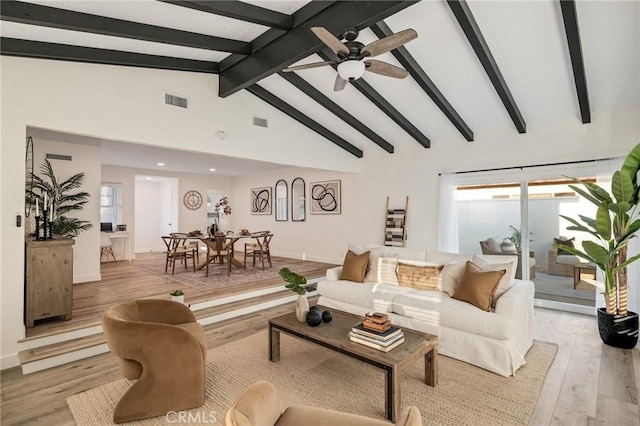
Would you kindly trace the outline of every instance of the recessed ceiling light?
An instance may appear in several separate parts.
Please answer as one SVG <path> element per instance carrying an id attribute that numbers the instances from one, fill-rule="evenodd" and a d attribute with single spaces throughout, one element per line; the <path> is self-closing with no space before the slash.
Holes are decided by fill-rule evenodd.
<path id="1" fill-rule="evenodd" d="M 147 177 L 144 179 L 148 180 L 152 180 L 152 178 L 151 177 Z"/>
<path id="2" fill-rule="evenodd" d="M 214 168 L 210 168 L 209 171 L 214 172 L 217 170 Z"/>
<path id="3" fill-rule="evenodd" d="M 158 162 L 157 165 L 158 166 L 163 166 L 166 164 L 162 162 Z"/>

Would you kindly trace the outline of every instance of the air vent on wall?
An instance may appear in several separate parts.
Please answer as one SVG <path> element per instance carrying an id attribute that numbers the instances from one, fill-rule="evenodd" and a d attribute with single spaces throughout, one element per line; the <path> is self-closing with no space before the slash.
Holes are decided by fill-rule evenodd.
<path id="1" fill-rule="evenodd" d="M 188 107 L 188 99 L 176 95 L 168 94 L 170 93 L 165 93 L 165 103 L 169 105 L 177 106 L 178 107 L 187 109 Z"/>
<path id="2" fill-rule="evenodd" d="M 253 119 L 253 125 L 261 127 L 268 128 L 268 120 L 265 118 L 258 117 L 254 116 Z"/>
<path id="3" fill-rule="evenodd" d="M 70 155 L 66 155 L 56 154 L 46 153 L 45 158 L 46 156 L 46 159 L 60 160 L 67 161 L 72 161 L 72 156 Z"/>

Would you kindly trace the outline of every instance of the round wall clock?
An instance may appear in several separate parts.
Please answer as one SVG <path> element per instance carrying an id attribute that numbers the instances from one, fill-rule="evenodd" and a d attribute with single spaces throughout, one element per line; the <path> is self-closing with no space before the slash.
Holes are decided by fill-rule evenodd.
<path id="1" fill-rule="evenodd" d="M 203 197 L 199 192 L 194 190 L 189 190 L 191 191 L 186 192 L 183 199 L 184 204 L 187 208 L 191 210 L 195 210 L 199 209 L 202 205 L 203 201 Z"/>

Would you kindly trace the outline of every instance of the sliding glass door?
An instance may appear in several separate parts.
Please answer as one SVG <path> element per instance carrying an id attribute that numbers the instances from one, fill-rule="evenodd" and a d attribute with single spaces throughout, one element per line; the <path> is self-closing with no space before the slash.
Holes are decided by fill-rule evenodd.
<path id="1" fill-rule="evenodd" d="M 568 230 L 571 225 L 562 215 L 577 218 L 581 215 L 595 218 L 595 207 L 572 188 L 573 181 L 565 176 L 576 176 L 587 182 L 596 182 L 608 190 L 614 161 L 550 167 L 523 168 L 485 173 L 470 173 L 455 177 L 455 204 L 458 234 L 459 253 L 514 254 L 518 256 L 518 278 L 532 280 L 535 285 L 536 305 L 591 313 L 596 303 L 596 267 L 584 260 L 558 249 L 556 244 L 571 244 L 581 248 L 584 241 L 591 238 L 589 234 Z"/>

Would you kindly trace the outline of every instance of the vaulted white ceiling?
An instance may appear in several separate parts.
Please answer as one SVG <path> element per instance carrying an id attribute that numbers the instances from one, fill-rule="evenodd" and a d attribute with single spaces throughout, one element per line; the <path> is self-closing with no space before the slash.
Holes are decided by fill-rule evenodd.
<path id="1" fill-rule="evenodd" d="M 519 1 L 469 1 L 468 5 L 520 112 L 527 126 L 538 125 L 569 117 L 582 122 L 560 4 L 559 0 Z M 412 27 L 420 36 L 405 46 L 407 50 L 474 134 L 510 131 L 517 138 L 518 131 L 447 2 L 443 1 L 420 1 L 384 19 L 394 33 Z M 591 113 L 640 105 L 640 1 L 577 1 L 575 4 Z M 246 42 L 250 42 L 269 31 L 269 27 L 158 1 L 145 0 L 125 1 L 29 1 L 37 4 Z M 230 53 L 177 45 L 21 23 L 3 19 L 0 31 L 3 38 L 20 39 L 187 59 L 224 64 Z M 365 72 L 364 80 L 434 144 L 446 143 L 463 145 L 469 143 L 412 77 L 400 80 Z M 350 84 L 341 92 L 333 92 L 336 71 L 329 66 L 296 72 L 297 74 L 392 145 L 418 144 L 413 138 Z M 274 73 L 256 83 L 276 96 L 365 152 L 382 149 L 278 75 Z M 254 1 L 248 3 L 286 14 L 292 14 L 307 5 L 307 1 Z M 379 38 L 370 30 L 361 28 L 358 40 L 366 44 Z M 390 52 L 376 58 L 398 66 L 402 66 Z M 323 61 L 319 55 L 310 55 L 295 64 Z M 357 8 L 359 2 L 352 2 L 352 7 Z"/>

